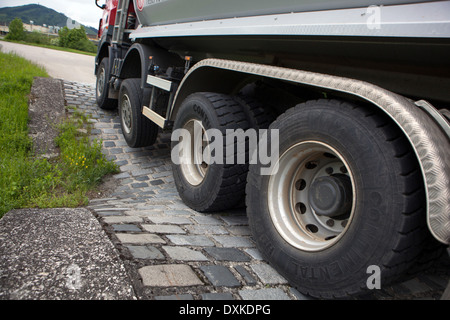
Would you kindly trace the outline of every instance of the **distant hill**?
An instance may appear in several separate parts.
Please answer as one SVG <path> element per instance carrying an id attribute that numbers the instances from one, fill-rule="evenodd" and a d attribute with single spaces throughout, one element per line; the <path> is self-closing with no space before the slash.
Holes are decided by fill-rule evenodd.
<path id="1" fill-rule="evenodd" d="M 34 4 L 20 6 L 0 8 L 0 24 L 4 25 L 5 23 L 9 25 L 12 20 L 16 18 L 20 18 L 24 23 L 29 23 L 30 20 L 34 22 L 35 25 L 43 26 L 44 23 L 48 26 L 57 26 L 62 27 L 66 26 L 68 17 L 65 15 L 47 7 L 40 5 Z M 97 29 L 88 26 L 84 26 L 87 34 L 97 35 Z"/>

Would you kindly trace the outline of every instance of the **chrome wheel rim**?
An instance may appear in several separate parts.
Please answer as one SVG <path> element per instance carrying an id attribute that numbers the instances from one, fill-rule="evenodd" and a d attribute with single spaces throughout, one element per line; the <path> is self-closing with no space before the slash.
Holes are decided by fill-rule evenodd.
<path id="1" fill-rule="evenodd" d="M 180 159 L 181 157 L 180 165 L 182 173 L 188 183 L 194 186 L 200 185 L 204 180 L 209 168 L 208 159 L 204 159 L 204 155 L 209 153 L 204 151 L 207 150 L 208 146 L 206 132 L 201 122 L 197 120 L 189 120 L 183 127 L 188 134 L 188 136 L 183 136 L 181 142 L 181 152 Z"/>
<path id="2" fill-rule="evenodd" d="M 120 107 L 121 119 L 123 129 L 128 135 L 131 131 L 132 123 L 132 118 L 131 103 L 129 98 L 127 94 L 122 95 L 122 99 Z"/>
<path id="3" fill-rule="evenodd" d="M 97 95 L 100 97 L 103 93 L 105 81 L 105 72 L 104 68 L 101 68 L 100 73 L 97 79 Z"/>
<path id="4" fill-rule="evenodd" d="M 354 179 L 347 163 L 342 155 L 331 146 L 322 142 L 314 141 L 308 141 L 296 144 L 291 147 L 280 156 L 278 163 L 279 167 L 278 171 L 269 177 L 269 190 L 268 203 L 270 215 L 276 229 L 283 239 L 292 246 L 304 251 L 319 251 L 330 247 L 340 240 L 349 227 L 354 216 L 356 195 L 354 184 Z"/>

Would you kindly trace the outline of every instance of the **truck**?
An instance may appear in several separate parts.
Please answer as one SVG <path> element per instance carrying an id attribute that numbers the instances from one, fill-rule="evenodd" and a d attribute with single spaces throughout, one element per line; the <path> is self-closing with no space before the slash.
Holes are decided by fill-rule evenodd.
<path id="1" fill-rule="evenodd" d="M 95 64 L 97 105 L 103 109 L 118 109 L 123 136 L 130 147 L 145 147 L 154 144 L 160 132 L 172 133 L 173 178 L 180 197 L 190 208 L 202 213 L 223 211 L 239 206 L 245 206 L 253 239 L 265 259 L 300 292 L 316 298 L 348 298 L 391 283 L 414 272 L 447 251 L 450 235 L 450 1 L 398 0 L 279 0 L 226 0 L 107 0 L 104 5 L 95 4 L 103 10 L 98 33 L 100 39 Z"/>

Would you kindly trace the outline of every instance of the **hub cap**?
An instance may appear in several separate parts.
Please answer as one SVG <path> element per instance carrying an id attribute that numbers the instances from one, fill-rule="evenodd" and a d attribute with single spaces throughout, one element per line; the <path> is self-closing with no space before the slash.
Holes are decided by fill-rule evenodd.
<path id="1" fill-rule="evenodd" d="M 105 79 L 105 72 L 104 68 L 101 68 L 100 73 L 97 79 L 97 95 L 99 98 L 102 94 L 104 89 Z"/>
<path id="2" fill-rule="evenodd" d="M 296 144 L 283 153 L 279 159 L 279 171 L 270 177 L 268 203 L 271 218 L 278 232 L 290 245 L 305 251 L 318 251 L 328 248 L 338 241 L 347 230 L 353 216 L 355 201 L 355 191 L 353 177 L 345 160 L 335 149 L 325 143 L 314 141 L 309 141 Z"/>
<path id="3" fill-rule="evenodd" d="M 129 98 L 127 94 L 124 94 L 122 98 L 121 107 L 120 105 L 121 111 L 121 118 L 123 130 L 128 134 L 131 132 L 132 124 L 132 120 L 131 103 Z"/>
<path id="4" fill-rule="evenodd" d="M 188 183 L 194 186 L 200 185 L 203 181 L 208 170 L 209 166 L 203 157 L 204 157 L 207 146 L 207 138 L 204 139 L 206 132 L 200 121 L 196 120 L 190 120 L 184 125 L 183 129 L 187 130 L 188 133 L 188 137 L 183 137 L 181 149 L 181 163 L 180 167 L 184 177 Z"/>

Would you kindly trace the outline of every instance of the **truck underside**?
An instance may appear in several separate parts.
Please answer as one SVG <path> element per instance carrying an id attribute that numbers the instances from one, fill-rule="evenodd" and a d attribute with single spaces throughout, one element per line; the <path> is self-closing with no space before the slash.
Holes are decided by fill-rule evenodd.
<path id="1" fill-rule="evenodd" d="M 322 11 L 292 12 L 269 10 L 270 4 L 266 0 L 255 6 L 255 16 L 246 16 L 244 8 L 241 14 L 228 17 L 230 10 L 203 20 L 183 18 L 182 10 L 163 21 L 167 8 L 184 6 L 174 0 L 154 5 L 118 0 L 116 20 L 103 35 L 96 61 L 98 105 L 103 108 L 118 108 L 125 138 L 131 147 L 148 146 L 155 141 L 159 130 L 185 130 L 191 134 L 198 125 L 205 136 L 211 130 L 253 130 L 267 132 L 268 141 L 278 141 L 277 170 L 265 175 L 266 162 L 250 162 L 251 147 L 245 151 L 247 162 L 242 164 L 189 162 L 173 165 L 174 179 L 181 197 L 191 208 L 203 212 L 222 210 L 238 205 L 245 199 L 253 235 L 262 253 L 274 267 L 304 293 L 319 297 L 342 297 L 366 291 L 367 266 L 381 266 L 383 282 L 388 283 L 407 271 L 426 255 L 430 242 L 450 243 L 450 132 L 449 117 L 450 95 L 450 9 L 450 1 L 393 1 L 391 6 L 354 8 L 342 1 L 338 7 Z M 173 149 L 179 144 L 190 150 L 188 161 L 201 158 L 209 140 L 201 148 L 181 141 L 173 141 Z M 369 26 L 366 14 L 381 13 L 381 20 Z M 126 29 L 135 13 L 137 17 L 136 29 Z M 299 1 L 284 1 L 287 9 Z M 196 12 L 204 18 L 208 11 L 204 8 Z M 304 6 L 325 3 L 304 1 Z M 202 4 L 196 0 L 191 3 L 191 9 Z M 444 247 L 434 244 L 436 252 Z"/>

